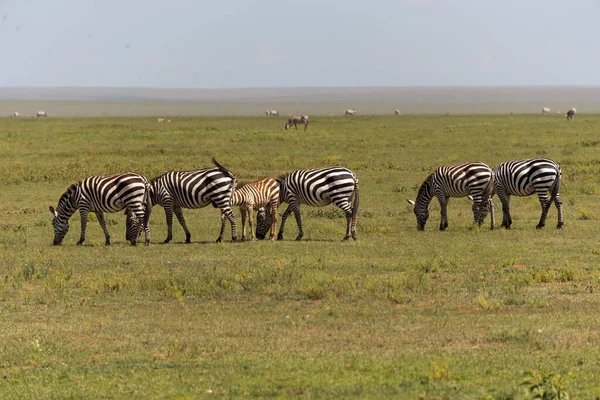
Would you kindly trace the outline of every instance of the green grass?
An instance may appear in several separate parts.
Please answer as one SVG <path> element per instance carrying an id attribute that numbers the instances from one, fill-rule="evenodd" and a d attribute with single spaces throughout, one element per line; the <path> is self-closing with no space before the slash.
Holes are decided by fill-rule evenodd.
<path id="1" fill-rule="evenodd" d="M 525 398 L 524 380 L 552 376 L 574 399 L 600 396 L 600 328 L 597 311 L 600 306 L 600 250 L 597 239 L 600 189 L 600 115 L 579 115 L 571 123 L 558 116 L 479 116 L 325 117 L 312 119 L 307 131 L 283 131 L 283 118 L 174 118 L 171 124 L 157 124 L 155 118 L 0 119 L 0 392 L 3 398 L 199 398 L 217 395 L 228 397 L 409 398 Z M 273 176 L 298 168 L 345 165 L 359 176 L 361 199 L 358 224 L 359 241 L 342 243 L 346 219 L 333 208 L 302 208 L 306 236 L 302 242 L 293 241 L 297 232 L 294 218 L 288 219 L 284 242 L 214 243 L 220 228 L 219 209 L 184 210 L 194 243 L 185 246 L 183 229 L 175 222 L 173 244 L 159 244 L 166 236 L 164 211 L 156 206 L 151 217 L 152 245 L 131 247 L 125 241 L 125 218 L 121 213 L 107 216 L 113 245 L 105 248 L 103 233 L 95 220 L 89 221 L 85 246 L 74 246 L 80 234 L 77 213 L 62 246 L 54 247 L 49 204 L 54 206 L 68 185 L 90 175 L 136 171 L 152 177 L 168 170 L 207 167 L 213 155 L 242 180 Z M 415 217 L 405 199 L 414 199 L 421 181 L 439 165 L 479 160 L 493 166 L 505 160 L 537 156 L 552 158 L 562 166 L 565 229 L 556 230 L 556 208 L 551 209 L 545 229 L 535 230 L 541 212 L 537 198 L 512 198 L 513 230 L 474 228 L 469 200 L 453 198 L 449 204 L 449 228 L 439 232 L 439 205 L 432 201 L 430 219 L 424 232 L 417 232 Z M 497 224 L 503 217 L 497 200 Z"/>

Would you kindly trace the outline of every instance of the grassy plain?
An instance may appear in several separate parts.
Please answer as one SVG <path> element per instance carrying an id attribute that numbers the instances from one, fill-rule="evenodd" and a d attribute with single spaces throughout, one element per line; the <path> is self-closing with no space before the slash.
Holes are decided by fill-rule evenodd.
<path id="1" fill-rule="evenodd" d="M 574 398 L 590 399 L 600 395 L 600 253 L 598 244 L 600 179 L 600 115 L 581 115 L 571 122 L 555 115 L 321 117 L 312 119 L 307 131 L 283 131 L 284 118 L 177 117 L 169 124 L 158 124 L 154 118 L 1 119 L 0 124 L 0 379 L 1 398 L 163 398 L 257 397 L 376 398 L 525 398 L 525 372 L 532 369 L 535 381 L 563 387 Z M 343 165 L 358 173 L 361 195 L 357 241 L 341 243 L 346 220 L 335 208 L 303 209 L 305 240 L 295 243 L 296 222 L 289 218 L 284 242 L 213 243 L 220 228 L 218 209 L 184 210 L 194 243 L 186 245 L 181 227 L 175 223 L 173 244 L 159 244 L 167 234 L 162 208 L 154 208 L 151 221 L 152 245 L 131 247 L 125 242 L 124 215 L 108 215 L 113 246 L 105 247 L 102 231 L 96 221 L 89 222 L 85 246 L 75 246 L 79 233 L 78 214 L 71 219 L 71 229 L 62 246 L 53 247 L 49 208 L 69 185 L 89 175 L 136 171 L 152 177 L 168 170 L 209 166 L 213 155 L 242 180 L 273 176 L 298 168 Z M 438 165 L 479 160 L 494 166 L 500 161 L 538 156 L 550 157 L 562 165 L 565 229 L 556 230 L 556 210 L 552 207 L 546 228 L 535 230 L 540 211 L 537 198 L 512 198 L 513 230 L 473 228 L 470 204 L 467 199 L 453 199 L 449 205 L 449 229 L 439 233 L 439 206 L 433 201 L 427 230 L 417 233 L 415 218 L 405 198 L 415 198 L 417 186 Z"/>

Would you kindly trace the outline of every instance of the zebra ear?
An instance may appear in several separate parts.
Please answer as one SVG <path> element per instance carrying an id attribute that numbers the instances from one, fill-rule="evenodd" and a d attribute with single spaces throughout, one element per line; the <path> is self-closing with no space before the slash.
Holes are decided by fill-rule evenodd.
<path id="1" fill-rule="evenodd" d="M 416 203 L 412 200 L 407 199 L 407 202 L 412 205 L 414 206 L 415 204 Z"/>
<path id="2" fill-rule="evenodd" d="M 57 216 L 57 212 L 55 210 L 53 206 L 49 206 L 49 210 L 55 218 Z"/>

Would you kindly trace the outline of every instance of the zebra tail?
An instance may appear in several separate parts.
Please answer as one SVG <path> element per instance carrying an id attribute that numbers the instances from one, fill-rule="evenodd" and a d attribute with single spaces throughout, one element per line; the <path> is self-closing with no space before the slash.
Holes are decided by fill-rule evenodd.
<path id="1" fill-rule="evenodd" d="M 359 203 L 359 191 L 358 182 L 355 183 L 354 199 L 352 211 L 352 218 L 356 219 L 358 213 Z"/>
<path id="2" fill-rule="evenodd" d="M 221 172 L 228 176 L 232 179 L 232 183 L 229 197 L 231 198 L 235 192 L 237 188 L 237 179 L 235 175 L 229 171 L 229 170 L 219 163 L 217 161 L 214 156 L 213 158 L 212 156 L 212 161 L 214 165 L 218 167 Z M 216 207 L 214 203 L 212 205 Z"/>

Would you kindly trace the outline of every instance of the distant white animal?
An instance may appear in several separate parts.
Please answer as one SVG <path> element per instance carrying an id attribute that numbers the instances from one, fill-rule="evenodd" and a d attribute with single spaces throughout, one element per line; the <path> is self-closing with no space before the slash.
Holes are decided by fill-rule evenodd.
<path id="1" fill-rule="evenodd" d="M 550 108 L 546 107 L 545 106 L 542 110 L 542 114 L 550 114 L 551 110 Z"/>
<path id="2" fill-rule="evenodd" d="M 354 109 L 347 109 L 345 113 L 345 115 L 349 115 L 353 116 L 356 115 L 356 110 Z"/>
<path id="3" fill-rule="evenodd" d="M 396 109 L 395 111 L 395 115 L 401 115 L 401 113 L 399 109 Z"/>
<path id="4" fill-rule="evenodd" d="M 47 113 L 44 111 L 38 111 L 36 115 L 36 117 L 47 117 Z"/>
<path id="5" fill-rule="evenodd" d="M 568 120 L 572 120 L 574 116 L 577 112 L 575 108 L 571 108 L 566 114 L 567 121 Z"/>
<path id="6" fill-rule="evenodd" d="M 12 116 L 15 117 L 15 118 L 20 116 L 20 113 L 18 112 L 14 112 Z"/>
<path id="7" fill-rule="evenodd" d="M 310 116 L 302 114 L 304 115 L 296 116 L 290 115 L 286 124 L 285 127 L 286 130 L 291 128 L 292 124 L 295 127 L 297 131 L 297 124 L 304 124 L 304 131 L 306 131 L 309 121 L 309 117 Z"/>
<path id="8" fill-rule="evenodd" d="M 266 110 L 265 113 L 266 116 L 279 116 L 279 112 L 276 110 Z"/>
<path id="9" fill-rule="evenodd" d="M 164 118 L 162 117 L 158 117 L 157 120 L 158 123 L 160 123 L 164 122 Z"/>
<path id="10" fill-rule="evenodd" d="M 169 119 L 168 118 L 167 123 L 171 123 L 171 120 Z"/>

